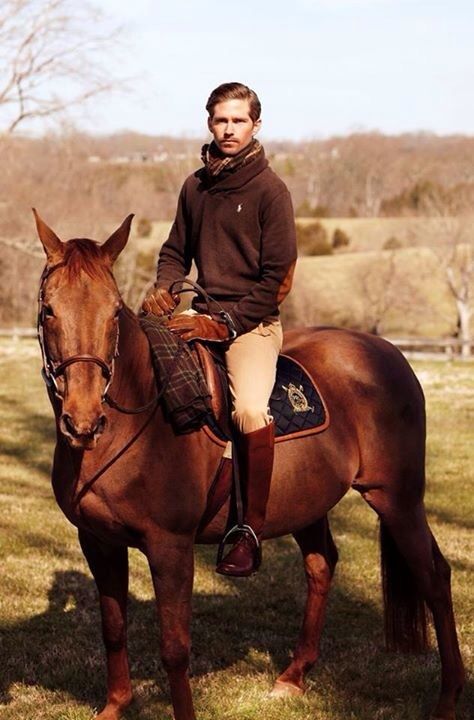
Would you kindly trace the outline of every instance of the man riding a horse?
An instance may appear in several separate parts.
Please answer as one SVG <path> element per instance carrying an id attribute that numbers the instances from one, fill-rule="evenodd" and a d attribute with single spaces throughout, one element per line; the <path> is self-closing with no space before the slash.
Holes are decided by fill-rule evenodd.
<path id="1" fill-rule="evenodd" d="M 408 362 L 393 345 L 376 336 L 341 328 L 298 328 L 285 333 L 283 353 L 317 379 L 331 418 L 322 433 L 296 434 L 276 444 L 271 490 L 266 509 L 273 455 L 273 427 L 267 409 L 280 342 L 278 304 L 288 289 L 296 254 L 291 206 L 287 189 L 270 170 L 252 135 L 259 129 L 259 106 L 231 84 L 211 94 L 209 126 L 215 141 L 205 150 L 205 167 L 187 180 L 180 197 L 176 222 L 160 257 L 157 287 L 144 308 L 168 316 L 177 304 L 168 284 L 183 279 L 195 258 L 200 282 L 223 306 L 221 315 L 208 318 L 195 300 L 195 314 L 181 314 L 170 322 L 170 328 L 185 340 L 222 341 L 232 387 L 241 471 L 248 484 L 246 522 L 256 535 L 269 539 L 292 534 L 302 553 L 307 583 L 306 600 L 299 638 L 288 663 L 275 680 L 273 694 L 286 697 L 304 693 L 306 676 L 318 659 L 328 595 L 338 556 L 326 515 L 351 488 L 379 515 L 386 646 L 403 651 L 420 651 L 427 647 L 426 606 L 433 616 L 440 657 L 440 692 L 431 719 L 455 720 L 455 704 L 466 678 L 457 638 L 450 584 L 450 569 L 429 526 L 424 505 L 426 420 L 423 391 Z M 228 499 L 211 519 L 205 516 L 210 492 L 222 462 L 222 446 L 214 442 L 203 427 L 185 434 L 175 432 L 161 404 L 164 384 L 157 390 L 148 339 L 136 315 L 124 305 L 112 269 L 129 238 L 132 215 L 101 245 L 88 238 L 60 239 L 35 211 L 38 234 L 47 255 L 38 298 L 38 331 L 45 379 L 56 420 L 57 438 L 51 478 L 57 502 L 68 519 L 78 528 L 79 542 L 97 584 L 107 660 L 107 701 L 96 720 L 120 720 L 133 697 L 127 641 L 128 547 L 138 548 L 147 558 L 153 583 L 160 628 L 160 653 L 168 678 L 175 720 L 196 719 L 189 674 L 195 543 L 219 543 L 225 534 L 229 513 Z M 218 569 L 248 575 L 256 569 L 255 546 L 248 531 Z"/>
<path id="2" fill-rule="evenodd" d="M 272 474 L 274 450 L 274 422 L 268 411 L 269 400 L 275 380 L 277 359 L 282 345 L 282 331 L 278 307 L 290 289 L 296 258 L 296 238 L 291 198 L 285 185 L 269 166 L 262 146 L 255 137 L 261 125 L 261 104 L 254 91 L 239 83 L 225 83 L 213 90 L 207 102 L 208 126 L 214 140 L 202 148 L 203 167 L 187 178 L 180 193 L 176 217 L 169 236 L 160 252 L 155 287 L 143 302 L 143 309 L 159 316 L 171 315 L 179 299 L 168 291 L 171 284 L 186 277 L 194 259 L 198 272 L 198 282 L 225 310 L 218 317 L 211 317 L 204 306 L 195 299 L 193 309 L 178 315 L 169 321 L 168 328 L 186 341 L 200 340 L 223 345 L 233 407 L 232 416 L 240 479 L 243 485 L 245 500 L 244 527 L 227 556 L 217 564 L 217 572 L 228 575 L 247 576 L 257 571 L 260 559 L 259 544 L 263 527 Z"/>

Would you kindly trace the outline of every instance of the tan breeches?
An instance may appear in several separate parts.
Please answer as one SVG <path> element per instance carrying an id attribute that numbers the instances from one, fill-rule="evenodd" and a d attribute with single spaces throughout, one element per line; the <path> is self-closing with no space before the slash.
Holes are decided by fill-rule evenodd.
<path id="1" fill-rule="evenodd" d="M 229 378 L 230 391 L 233 403 L 232 419 L 238 430 L 243 433 L 249 433 L 259 429 L 270 423 L 272 418 L 269 414 L 269 400 L 275 381 L 277 360 L 282 344 L 282 329 L 279 317 L 267 317 L 256 329 L 235 338 L 225 354 L 226 365 Z"/>

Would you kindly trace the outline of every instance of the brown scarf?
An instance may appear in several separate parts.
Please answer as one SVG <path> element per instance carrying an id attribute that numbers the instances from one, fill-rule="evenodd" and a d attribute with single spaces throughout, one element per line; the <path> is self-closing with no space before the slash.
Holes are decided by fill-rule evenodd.
<path id="1" fill-rule="evenodd" d="M 201 153 L 201 159 L 205 166 L 210 177 L 215 179 L 222 171 L 233 172 L 254 161 L 263 154 L 263 147 L 255 137 L 250 144 L 235 156 L 227 156 L 222 153 L 217 146 L 214 141 L 209 144 L 203 145 Z"/>

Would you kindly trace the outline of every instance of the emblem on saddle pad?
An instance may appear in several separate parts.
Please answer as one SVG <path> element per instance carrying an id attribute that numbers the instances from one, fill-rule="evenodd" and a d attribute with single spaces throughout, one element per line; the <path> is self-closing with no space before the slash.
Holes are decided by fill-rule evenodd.
<path id="1" fill-rule="evenodd" d="M 305 395 L 303 391 L 303 386 L 296 387 L 293 383 L 289 383 L 288 387 L 282 385 L 282 387 L 287 393 L 289 401 L 295 413 L 296 412 L 306 412 L 310 409 L 314 413 L 314 406 L 310 406 Z"/>

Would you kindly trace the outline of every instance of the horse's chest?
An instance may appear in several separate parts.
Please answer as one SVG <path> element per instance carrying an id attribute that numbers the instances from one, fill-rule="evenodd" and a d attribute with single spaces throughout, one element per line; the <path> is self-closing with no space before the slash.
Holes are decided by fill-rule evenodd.
<path id="1" fill-rule="evenodd" d="M 139 545 L 137 532 L 131 525 L 128 518 L 121 516 L 120 507 L 118 503 L 113 508 L 99 492 L 90 489 L 86 492 L 76 491 L 71 495 L 66 493 L 57 495 L 58 502 L 62 510 L 71 523 L 80 529 L 90 532 L 105 542 L 114 544 L 118 543 L 133 546 Z"/>

